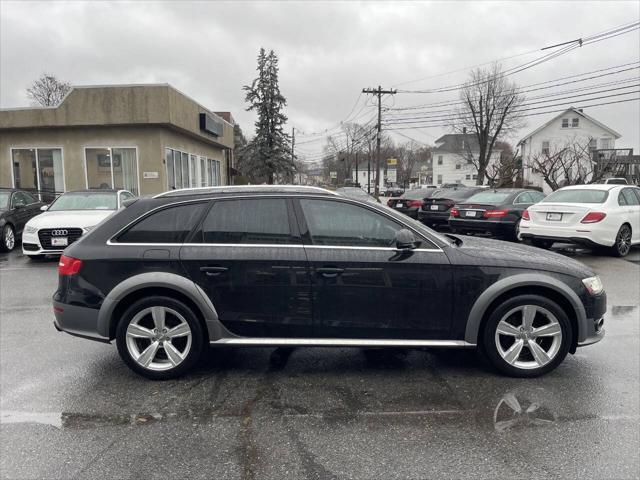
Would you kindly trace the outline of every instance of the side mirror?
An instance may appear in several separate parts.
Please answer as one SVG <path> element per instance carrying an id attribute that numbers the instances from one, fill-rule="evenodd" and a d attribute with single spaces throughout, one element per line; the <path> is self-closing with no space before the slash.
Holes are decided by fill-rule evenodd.
<path id="1" fill-rule="evenodd" d="M 23 204 L 18 204 L 14 205 L 14 208 L 17 209 L 21 209 L 25 207 L 25 205 Z"/>
<path id="2" fill-rule="evenodd" d="M 395 241 L 396 249 L 404 251 L 408 250 L 412 250 L 416 248 L 420 245 L 421 241 L 416 241 L 414 234 L 410 231 L 406 229 L 402 229 L 395 233 Z"/>
<path id="3" fill-rule="evenodd" d="M 40 210 L 43 211 L 43 212 L 48 210 L 49 206 L 50 205 L 44 205 L 40 207 Z"/>

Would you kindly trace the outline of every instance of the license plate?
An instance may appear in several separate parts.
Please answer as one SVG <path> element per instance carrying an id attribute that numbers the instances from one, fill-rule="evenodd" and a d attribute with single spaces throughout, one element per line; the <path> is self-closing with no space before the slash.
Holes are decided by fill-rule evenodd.
<path id="1" fill-rule="evenodd" d="M 398 208 L 403 208 L 403 204 L 401 203 L 397 203 L 395 207 Z"/>
<path id="2" fill-rule="evenodd" d="M 58 237 L 56 238 L 52 238 L 51 241 L 51 245 L 54 246 L 67 246 L 68 244 L 68 238 L 66 237 Z"/>
<path id="3" fill-rule="evenodd" d="M 466 213 L 466 217 L 475 217 L 476 215 L 476 211 L 467 211 Z"/>
<path id="4" fill-rule="evenodd" d="M 430 208 L 432 210 L 438 210 L 439 206 L 438 208 L 438 205 L 431 205 Z"/>
<path id="5" fill-rule="evenodd" d="M 547 212 L 546 220 L 549 221 L 561 221 L 562 219 L 562 213 L 553 213 L 549 212 L 548 214 Z"/>

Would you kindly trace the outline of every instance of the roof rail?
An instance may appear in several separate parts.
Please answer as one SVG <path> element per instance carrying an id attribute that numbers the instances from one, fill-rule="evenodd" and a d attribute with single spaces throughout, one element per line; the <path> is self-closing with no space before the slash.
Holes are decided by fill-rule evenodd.
<path id="1" fill-rule="evenodd" d="M 262 193 L 266 192 L 273 193 L 311 193 L 331 195 L 339 195 L 332 191 L 318 187 L 310 186 L 288 185 L 241 185 L 239 186 L 196 187 L 171 190 L 156 195 L 152 198 L 160 198 L 184 196 L 201 195 L 220 193 Z"/>

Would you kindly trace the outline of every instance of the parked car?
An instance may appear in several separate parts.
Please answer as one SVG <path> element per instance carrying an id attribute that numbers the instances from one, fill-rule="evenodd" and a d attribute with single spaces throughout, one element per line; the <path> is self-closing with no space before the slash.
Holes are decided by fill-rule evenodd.
<path id="1" fill-rule="evenodd" d="M 74 335 L 116 344 L 123 361 L 135 372 L 152 379 L 166 379 L 186 373 L 196 362 L 205 346 L 261 346 L 444 347 L 481 349 L 496 368 L 508 375 L 531 378 L 556 368 L 569 352 L 602 339 L 606 298 L 602 284 L 590 268 L 570 258 L 525 245 L 480 238 L 442 235 L 384 205 L 351 199 L 314 187 L 241 186 L 170 192 L 130 203 L 66 249 L 59 263 L 59 282 L 53 301 L 56 328 Z"/>
<path id="2" fill-rule="evenodd" d="M 399 212 L 409 216 L 410 217 L 416 219 L 420 208 L 424 204 L 424 199 L 429 197 L 435 193 L 438 189 L 430 188 L 424 189 L 407 190 L 399 199 L 390 199 L 387 201 L 387 205 Z"/>
<path id="3" fill-rule="evenodd" d="M 522 214 L 527 208 L 543 199 L 545 195 L 539 191 L 515 188 L 502 188 L 491 190 L 487 190 L 476 193 L 462 203 L 457 204 L 450 210 L 449 225 L 452 233 L 487 233 L 513 240 L 518 240 L 519 225 Z"/>
<path id="4" fill-rule="evenodd" d="M 0 188 L 0 251 L 12 251 L 22 235 L 25 224 L 33 217 L 41 213 L 40 209 L 44 204 L 35 196 L 31 193 L 22 190 L 9 188 Z"/>
<path id="5" fill-rule="evenodd" d="M 65 248 L 75 242 L 84 234 L 92 229 L 99 223 L 121 207 L 124 201 L 135 197 L 131 192 L 124 190 L 110 190 L 101 189 L 93 190 L 70 191 L 61 195 L 48 206 L 40 207 L 44 212 L 28 221 L 24 229 L 22 246 L 23 254 L 33 259 L 52 254 L 61 254 Z"/>
<path id="6" fill-rule="evenodd" d="M 388 187 L 385 191 L 384 196 L 389 197 L 399 197 L 403 195 L 405 191 L 403 188 L 399 187 Z"/>
<path id="7" fill-rule="evenodd" d="M 335 190 L 335 192 L 339 194 L 347 197 L 365 201 L 377 202 L 378 200 L 375 199 L 375 197 L 369 194 L 360 187 L 342 187 Z"/>
<path id="8" fill-rule="evenodd" d="M 608 178 L 602 183 L 607 184 L 627 185 L 628 183 L 626 179 L 626 178 Z"/>
<path id="9" fill-rule="evenodd" d="M 537 247 L 550 248 L 554 242 L 572 243 L 607 250 L 617 256 L 624 256 L 628 254 L 632 245 L 640 244 L 640 188 L 634 186 L 603 184 L 590 184 L 564 187 L 552 193 L 539 203 L 528 208 L 523 214 L 520 226 L 521 238 L 530 240 Z"/>
<path id="10" fill-rule="evenodd" d="M 457 203 L 463 202 L 473 195 L 486 189 L 485 187 L 456 187 L 437 190 L 432 195 L 425 199 L 417 212 L 417 219 L 428 226 L 436 227 L 447 226 L 448 224 L 451 208 Z"/>

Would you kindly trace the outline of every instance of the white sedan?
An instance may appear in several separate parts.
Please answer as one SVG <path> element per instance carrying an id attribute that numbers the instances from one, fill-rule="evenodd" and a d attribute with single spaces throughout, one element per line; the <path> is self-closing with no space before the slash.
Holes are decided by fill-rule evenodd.
<path id="1" fill-rule="evenodd" d="M 121 207 L 123 202 L 134 197 L 131 192 L 124 190 L 84 190 L 67 192 L 61 195 L 49 205 L 42 207 L 43 213 L 33 218 L 26 223 L 22 237 L 22 246 L 23 254 L 33 259 L 50 254 L 61 254 L 65 248 Z"/>
<path id="2" fill-rule="evenodd" d="M 640 188 L 635 186 L 607 184 L 592 184 L 568 186 L 555 191 L 540 202 L 530 207 L 523 213 L 520 225 L 520 235 L 522 239 L 528 239 L 536 246 L 543 248 L 550 248 L 554 242 L 573 243 L 598 248 L 606 247 L 615 256 L 624 256 L 628 254 L 632 245 L 640 244 Z"/>

